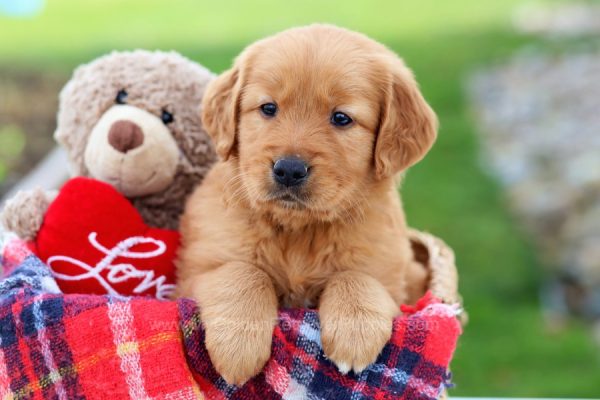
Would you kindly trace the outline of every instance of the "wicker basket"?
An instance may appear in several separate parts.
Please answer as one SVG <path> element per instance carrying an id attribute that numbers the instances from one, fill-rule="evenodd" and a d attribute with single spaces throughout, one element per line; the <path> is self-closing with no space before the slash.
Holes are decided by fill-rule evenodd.
<path id="1" fill-rule="evenodd" d="M 429 282 L 428 289 L 437 297 L 447 304 L 458 304 L 462 307 L 462 298 L 458 291 L 458 272 L 455 263 L 455 258 L 454 253 L 450 247 L 440 239 L 430 234 L 416 230 L 410 229 L 409 234 L 416 260 L 425 266 L 429 272 Z M 467 322 L 467 315 L 463 308 L 458 317 L 464 327 Z"/>

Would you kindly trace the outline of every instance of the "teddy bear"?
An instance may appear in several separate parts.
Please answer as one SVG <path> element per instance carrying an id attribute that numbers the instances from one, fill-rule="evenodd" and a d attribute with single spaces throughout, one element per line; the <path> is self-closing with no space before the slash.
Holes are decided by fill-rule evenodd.
<path id="1" fill-rule="evenodd" d="M 216 159 L 216 154 L 200 119 L 200 104 L 206 85 L 215 77 L 209 70 L 174 52 L 136 50 L 129 52 L 113 52 L 78 68 L 60 93 L 55 139 L 67 151 L 72 175 L 90 177 L 111 184 L 133 204 L 148 225 L 160 228 L 177 229 L 180 216 L 187 196 L 202 179 Z M 45 212 L 56 194 L 36 189 L 21 192 L 7 202 L 1 215 L 3 227 L 24 239 L 34 239 L 42 223 Z"/>
<path id="2" fill-rule="evenodd" d="M 122 294 L 123 290 L 137 294 L 153 286 L 157 290 L 151 294 L 160 298 L 161 283 L 174 280 L 173 258 L 178 244 L 177 229 L 186 199 L 195 186 L 200 183 L 217 157 L 210 139 L 202 126 L 200 106 L 205 87 L 215 77 L 209 70 L 174 52 L 136 50 L 129 52 L 113 52 L 78 68 L 60 93 L 55 139 L 66 151 L 74 180 L 67 183 L 60 192 L 48 192 L 38 189 L 20 192 L 6 204 L 0 215 L 0 221 L 6 230 L 31 243 L 38 256 L 49 265 L 59 256 L 62 270 L 77 266 L 88 269 L 86 273 L 69 276 L 53 268 L 55 276 L 64 292 L 74 292 Z M 157 254 L 162 245 L 162 262 L 168 270 L 163 276 L 136 268 L 147 254 Z M 98 270 L 100 264 L 107 268 L 103 276 L 95 276 L 96 281 L 86 290 L 74 279 Z M 137 286 L 118 289 L 118 284 L 131 277 L 137 279 Z M 90 231 L 76 237 L 70 226 L 75 225 Z M 121 242 L 117 241 L 119 229 L 127 237 Z M 157 263 L 156 259 L 147 259 L 146 264 Z M 65 260 L 72 262 L 67 268 Z"/>

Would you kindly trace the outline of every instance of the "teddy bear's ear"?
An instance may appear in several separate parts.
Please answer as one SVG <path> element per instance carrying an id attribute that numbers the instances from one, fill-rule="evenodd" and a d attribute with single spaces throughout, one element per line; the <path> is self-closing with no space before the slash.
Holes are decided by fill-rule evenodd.
<path id="1" fill-rule="evenodd" d="M 235 147 L 239 110 L 239 95 L 241 90 L 240 75 L 239 68 L 235 66 L 231 69 L 224 72 L 209 84 L 204 95 L 202 105 L 202 118 L 204 126 L 214 142 L 217 153 L 223 160 L 227 160 L 235 151 Z"/>

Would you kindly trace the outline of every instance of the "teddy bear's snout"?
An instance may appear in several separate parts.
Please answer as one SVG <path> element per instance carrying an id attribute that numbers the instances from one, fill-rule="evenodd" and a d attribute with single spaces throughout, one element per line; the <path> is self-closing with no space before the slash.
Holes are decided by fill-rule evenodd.
<path id="1" fill-rule="evenodd" d="M 110 183 L 127 197 L 137 197 L 160 192 L 172 183 L 180 160 L 180 152 L 178 144 L 169 128 L 162 120 L 155 115 L 143 109 L 125 104 L 119 104 L 108 109 L 101 117 L 91 131 L 84 155 L 84 163 L 91 177 Z"/>
<path id="2" fill-rule="evenodd" d="M 126 153 L 137 148 L 143 144 L 144 140 L 144 134 L 141 128 L 133 122 L 126 120 L 119 120 L 114 122 L 110 128 L 108 135 L 108 142 L 113 148 L 122 153 Z"/>

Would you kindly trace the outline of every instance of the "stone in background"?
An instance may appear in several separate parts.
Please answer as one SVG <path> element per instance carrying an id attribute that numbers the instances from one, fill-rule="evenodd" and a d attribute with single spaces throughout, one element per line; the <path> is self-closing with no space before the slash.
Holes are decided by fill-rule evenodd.
<path id="1" fill-rule="evenodd" d="M 514 15 L 513 24 L 517 30 L 522 33 L 533 34 L 539 34 L 551 37 L 556 36 L 578 36 L 600 34 L 600 6 L 597 2 L 589 1 L 571 1 L 552 4 L 536 2 L 530 2 L 518 8 Z"/>
<path id="2" fill-rule="evenodd" d="M 476 73 L 470 81 L 470 91 L 474 112 L 481 131 L 484 161 L 506 188 L 510 204 L 536 242 L 541 259 L 548 268 L 548 279 L 543 293 L 546 307 L 556 315 L 569 311 L 600 321 L 600 52 L 553 55 L 536 54 L 529 51 L 518 55 L 509 63 Z"/>

